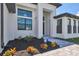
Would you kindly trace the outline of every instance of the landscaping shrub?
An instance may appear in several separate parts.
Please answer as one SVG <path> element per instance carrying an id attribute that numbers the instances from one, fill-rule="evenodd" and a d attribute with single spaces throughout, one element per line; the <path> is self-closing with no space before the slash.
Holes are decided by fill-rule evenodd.
<path id="1" fill-rule="evenodd" d="M 13 56 L 16 51 L 16 48 L 12 48 L 4 52 L 3 56 Z"/>
<path id="2" fill-rule="evenodd" d="M 12 54 L 10 50 L 9 50 L 5 51 L 6 52 L 2 55 L 5 56 L 12 56 Z"/>
<path id="3" fill-rule="evenodd" d="M 34 48 L 36 47 L 30 46 L 26 49 L 27 52 L 33 54 L 31 55 L 38 54 L 39 53 L 38 49 Z"/>
<path id="4" fill-rule="evenodd" d="M 49 48 L 47 47 L 49 46 L 45 43 L 41 43 L 43 44 L 40 44 L 40 48 L 45 49 Z"/>
<path id="5" fill-rule="evenodd" d="M 53 47 L 51 48 L 56 48 L 60 46 L 55 42 L 53 42 L 47 41 L 48 46 Z"/>
<path id="6" fill-rule="evenodd" d="M 52 42 L 51 42 L 47 40 L 47 45 L 49 45 L 50 46 Z"/>
<path id="7" fill-rule="evenodd" d="M 34 37 L 35 36 L 25 36 L 24 39 L 28 41 L 32 40 Z"/>
<path id="8" fill-rule="evenodd" d="M 49 45 L 53 48 L 56 48 L 58 46 L 56 42 L 51 42 L 51 45 Z"/>

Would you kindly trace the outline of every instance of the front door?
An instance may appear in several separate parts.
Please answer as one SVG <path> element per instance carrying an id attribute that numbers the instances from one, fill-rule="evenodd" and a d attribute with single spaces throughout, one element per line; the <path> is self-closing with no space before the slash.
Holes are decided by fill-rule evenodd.
<path id="1" fill-rule="evenodd" d="M 44 12 L 43 15 L 43 36 L 49 36 L 50 34 L 50 13 L 46 12 Z"/>
<path id="2" fill-rule="evenodd" d="M 45 19 L 43 15 L 43 35 L 45 35 Z"/>

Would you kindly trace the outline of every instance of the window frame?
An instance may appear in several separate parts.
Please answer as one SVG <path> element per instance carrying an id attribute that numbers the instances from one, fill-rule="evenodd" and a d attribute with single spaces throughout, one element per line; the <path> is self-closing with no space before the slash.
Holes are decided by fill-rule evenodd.
<path id="1" fill-rule="evenodd" d="M 58 34 L 62 34 L 62 19 L 60 18 L 61 19 L 57 19 L 57 21 L 56 32 Z M 58 23 L 59 20 L 61 20 L 61 23 Z M 60 29 L 60 27 L 61 27 L 61 28 Z M 59 32 L 59 30 L 60 30 L 60 31 Z"/>
<path id="2" fill-rule="evenodd" d="M 26 23 L 23 24 L 19 23 L 18 22 L 18 17 L 17 20 L 17 26 L 18 30 L 26 30 L 26 24 L 25 26 Z M 19 26 L 20 25 L 24 25 L 24 29 L 20 29 Z M 25 21 L 25 20 L 24 19 L 24 21 Z"/>
<path id="3" fill-rule="evenodd" d="M 70 34 L 72 33 L 72 23 L 70 18 L 68 18 L 67 30 L 67 33 Z"/>
<path id="4" fill-rule="evenodd" d="M 76 28 L 77 28 L 76 25 L 76 20 L 73 20 L 73 33 L 77 33 Z"/>
<path id="5" fill-rule="evenodd" d="M 16 7 L 16 16 L 17 16 L 17 28 L 18 30 L 32 30 L 32 27 L 33 27 L 33 10 L 30 9 L 26 7 L 24 8 L 24 7 L 20 7 L 18 6 Z M 25 20 L 26 21 L 27 19 L 31 19 L 31 29 L 26 29 L 27 25 L 25 24 L 25 29 L 20 29 L 18 28 L 18 16 L 19 18 L 25 18 L 26 20 Z M 31 11 L 32 12 L 32 17 L 28 17 L 28 16 L 20 16 L 20 15 L 18 15 L 18 9 L 26 10 L 26 11 Z M 26 22 L 25 23 L 26 23 Z M 30 24 L 29 24 L 30 25 Z"/>

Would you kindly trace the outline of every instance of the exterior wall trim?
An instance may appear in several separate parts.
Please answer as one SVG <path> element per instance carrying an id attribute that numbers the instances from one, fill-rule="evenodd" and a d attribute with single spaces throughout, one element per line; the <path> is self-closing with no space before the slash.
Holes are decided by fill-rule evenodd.
<path id="1" fill-rule="evenodd" d="M 4 35 L 3 32 L 4 34 L 3 28 L 4 30 L 3 26 L 4 26 L 3 20 L 4 22 L 4 18 L 3 13 L 4 15 L 3 11 L 4 7 L 3 9 L 3 3 L 1 3 L 1 48 L 5 47 L 4 46 Z"/>

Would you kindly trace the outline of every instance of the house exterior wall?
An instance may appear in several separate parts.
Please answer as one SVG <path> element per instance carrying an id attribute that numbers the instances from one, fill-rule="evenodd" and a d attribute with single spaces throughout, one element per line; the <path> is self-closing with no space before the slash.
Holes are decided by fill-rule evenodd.
<path id="1" fill-rule="evenodd" d="M 42 22 L 43 22 L 42 16 L 43 18 L 43 10 L 45 9 L 51 12 L 53 12 L 53 16 L 51 16 L 51 19 L 53 19 L 53 17 L 55 14 L 56 7 L 48 4 L 37 4 L 39 5 L 30 4 L 26 3 L 28 4 L 16 4 L 16 12 L 17 12 L 17 8 L 20 8 L 32 10 L 33 14 L 32 22 L 33 30 L 18 30 L 17 27 L 17 13 L 14 14 L 9 13 L 8 21 L 9 20 L 8 26 L 8 30 L 9 34 L 8 33 L 9 37 L 9 40 L 12 40 L 19 37 L 19 36 L 24 37 L 27 35 L 31 35 L 39 38 L 43 37 L 43 29 L 42 24 L 43 26 Z M 48 9 L 48 7 L 49 7 L 49 8 Z M 6 12 L 6 14 L 7 14 L 7 13 Z"/>
<path id="2" fill-rule="evenodd" d="M 54 37 L 63 38 L 63 33 L 59 34 L 58 32 L 57 34 L 57 20 L 61 19 L 63 18 L 58 18 L 54 20 L 54 23 L 52 20 L 53 24 L 53 29 L 52 27 L 53 30 L 53 34 L 52 32 L 53 36 Z M 62 22 L 63 22 L 63 21 L 62 20 Z M 64 25 L 63 24 L 63 26 L 64 26 Z M 62 29 L 63 29 L 63 28 L 62 27 Z"/>
<path id="3" fill-rule="evenodd" d="M 15 36 L 17 39 L 19 36 L 25 37 L 27 35 L 37 36 L 35 35 L 37 33 L 35 31 L 36 30 L 36 23 L 35 23 L 35 9 L 33 3 L 31 7 L 29 7 L 30 6 L 30 4 L 27 5 L 27 4 L 18 4 L 16 5 L 16 11 L 17 11 L 17 8 L 22 8 L 22 9 L 31 10 L 32 11 L 32 30 L 19 30 L 17 29 L 17 13 L 15 14 L 15 16 L 14 16 L 16 19 L 15 19 L 15 22 L 14 21 L 15 24 L 14 27 L 16 27 L 15 29 L 15 33 L 16 35 Z M 24 6 L 24 7 L 21 7 L 21 6 Z M 31 8 L 32 7 L 32 8 Z"/>
<path id="4" fill-rule="evenodd" d="M 78 28 L 78 23 L 79 19 L 72 18 L 68 17 L 65 17 L 66 25 L 65 23 L 66 26 L 67 27 L 68 22 L 67 20 L 69 19 L 67 18 L 71 19 L 72 32 L 72 33 L 68 34 L 69 33 L 64 34 L 65 36 L 65 38 L 74 38 L 79 37 Z M 73 25 L 73 20 L 76 20 L 76 33 L 73 33 Z M 66 28 L 65 30 L 67 33 L 67 28 Z"/>
<path id="5" fill-rule="evenodd" d="M 9 27 L 8 24 L 9 26 L 9 13 L 7 8 L 5 4 L 3 4 L 4 11 L 3 9 L 4 15 L 3 13 L 4 17 L 4 30 L 3 28 L 4 34 L 4 45 L 6 45 L 9 40 L 9 36 L 10 38 L 9 33 L 9 29 L 8 31 Z"/>
<path id="6" fill-rule="evenodd" d="M 50 16 L 49 17 L 50 29 L 48 29 L 48 32 L 50 30 L 50 36 L 53 37 L 65 38 L 69 38 L 78 37 L 79 36 L 77 32 L 76 34 L 71 33 L 73 34 L 68 34 L 67 31 L 67 17 L 61 17 L 57 19 L 52 18 L 56 15 L 56 6 L 51 5 L 46 3 L 40 4 L 42 3 L 38 3 L 38 5 L 36 5 L 28 3 L 26 4 L 19 3 L 17 4 L 16 5 L 16 13 L 9 13 L 7 8 L 5 4 L 4 5 L 4 40 L 5 44 L 3 45 L 6 45 L 9 40 L 14 40 L 16 38 L 21 37 L 19 36 L 24 37 L 27 35 L 31 35 L 39 38 L 43 37 L 43 14 L 44 12 L 42 11 L 46 11 L 49 12 Z M 32 28 L 34 29 L 30 30 L 18 30 L 17 27 L 17 8 L 22 8 L 23 9 L 30 10 L 34 13 L 31 14 L 33 15 L 32 20 Z M 62 34 L 60 34 L 56 33 L 57 20 L 59 19 L 62 19 L 62 25 L 63 23 L 62 28 Z M 72 20 L 72 24 L 73 26 L 73 22 Z M 77 22 L 78 24 L 78 21 Z M 72 29 L 73 31 L 73 28 Z"/>
<path id="7" fill-rule="evenodd" d="M 54 37 L 62 38 L 66 39 L 70 38 L 74 38 L 79 37 L 78 28 L 78 23 L 79 19 L 72 18 L 64 16 L 64 17 L 57 18 L 56 21 L 55 27 L 56 27 L 57 23 L 57 22 L 58 19 L 62 19 L 62 33 L 60 34 L 56 33 L 57 32 L 55 31 L 56 35 L 55 33 L 55 36 Z M 67 29 L 69 29 L 67 27 L 68 23 L 68 19 L 71 19 L 71 23 L 72 29 L 71 28 L 72 32 L 72 33 L 67 33 Z M 73 33 L 73 24 L 73 20 L 76 20 L 76 33 Z M 56 30 L 57 28 L 54 29 Z"/>
<path id="8" fill-rule="evenodd" d="M 56 8 L 56 7 L 51 5 L 45 4 L 38 4 L 38 12 L 37 10 L 38 14 L 38 18 L 37 16 L 38 24 L 38 36 L 40 39 L 43 35 L 43 22 L 42 24 L 43 20 L 42 21 L 43 17 L 43 11 L 44 9 L 50 12 L 50 36 L 52 36 L 54 35 L 53 31 L 55 31 L 53 29 L 54 27 L 53 22 L 55 21 L 53 17 L 55 16 Z M 49 8 L 48 9 L 48 7 L 49 7 Z M 52 35 L 52 34 L 53 34 L 53 35 Z"/>

